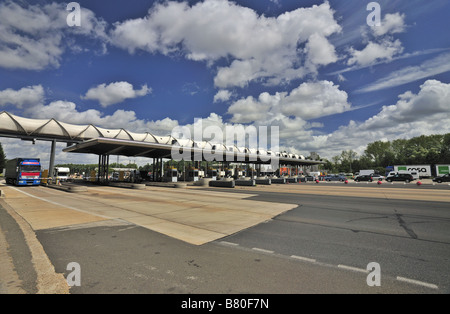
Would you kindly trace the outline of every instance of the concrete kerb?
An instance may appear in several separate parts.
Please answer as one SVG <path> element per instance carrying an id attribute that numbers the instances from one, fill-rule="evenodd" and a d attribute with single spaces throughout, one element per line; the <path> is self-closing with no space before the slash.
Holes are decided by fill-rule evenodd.
<path id="1" fill-rule="evenodd" d="M 4 201 L 2 201 L 2 206 L 17 223 L 23 232 L 25 239 L 31 253 L 33 265 L 37 274 L 37 287 L 38 291 L 37 294 L 70 294 L 70 288 L 63 274 L 59 273 L 56 273 L 55 269 L 42 246 L 28 222 Z"/>

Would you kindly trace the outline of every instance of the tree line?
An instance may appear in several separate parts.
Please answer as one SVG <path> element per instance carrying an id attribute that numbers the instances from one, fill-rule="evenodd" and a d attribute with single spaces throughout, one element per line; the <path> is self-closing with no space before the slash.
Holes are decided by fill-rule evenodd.
<path id="1" fill-rule="evenodd" d="M 354 172 L 364 169 L 373 169 L 383 174 L 387 166 L 400 165 L 423 165 L 450 164 L 450 133 L 440 135 L 424 135 L 408 139 L 398 139 L 391 141 L 376 141 L 368 144 L 363 154 L 360 156 L 353 150 L 343 150 L 340 155 L 333 156 L 331 160 L 323 159 L 326 163 L 321 168 L 334 173 L 343 172 L 347 173 Z"/>

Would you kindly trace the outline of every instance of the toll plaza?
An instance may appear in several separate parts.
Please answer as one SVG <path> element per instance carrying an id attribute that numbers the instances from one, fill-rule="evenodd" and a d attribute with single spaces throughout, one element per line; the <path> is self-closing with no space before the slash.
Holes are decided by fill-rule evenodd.
<path id="1" fill-rule="evenodd" d="M 91 180 L 104 183 L 109 181 L 109 167 L 111 155 L 152 158 L 153 170 L 152 181 L 161 182 L 169 180 L 173 182 L 178 181 L 180 175 L 171 169 L 169 173 L 164 171 L 163 160 L 171 160 L 174 152 L 184 156 L 184 161 L 194 161 L 195 167 L 184 172 L 184 181 L 188 172 L 187 180 L 197 181 L 203 176 L 218 179 L 225 170 L 232 168 L 235 180 L 241 176 L 259 177 L 262 173 L 260 165 L 269 164 L 275 159 L 280 167 L 296 168 L 298 174 L 298 167 L 312 167 L 323 163 L 317 160 L 306 160 L 303 156 L 285 152 L 274 152 L 252 149 L 245 147 L 228 146 L 207 142 L 209 141 L 196 142 L 190 139 L 178 139 L 171 136 L 158 136 L 148 132 L 142 133 L 136 133 L 123 129 L 107 129 L 91 125 L 75 125 L 51 119 L 32 119 L 16 116 L 3 110 L 0 114 L 0 137 L 7 137 L 30 141 L 51 141 L 51 147 L 48 176 L 44 181 L 52 182 L 55 159 L 56 142 L 64 142 L 69 146 L 62 150 L 66 152 L 86 154 L 94 154 L 98 156 L 98 172 L 91 175 Z M 213 169 L 199 169 L 198 162 L 208 161 L 207 154 L 213 155 L 215 161 L 221 164 L 221 170 Z M 246 165 L 245 170 L 236 165 Z"/>

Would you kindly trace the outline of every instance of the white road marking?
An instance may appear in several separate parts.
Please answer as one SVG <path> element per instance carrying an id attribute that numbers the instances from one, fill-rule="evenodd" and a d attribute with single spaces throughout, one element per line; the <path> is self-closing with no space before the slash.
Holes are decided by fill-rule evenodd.
<path id="1" fill-rule="evenodd" d="M 267 250 L 259 248 L 252 248 L 253 250 L 266 253 L 274 253 L 274 251 Z"/>
<path id="2" fill-rule="evenodd" d="M 351 266 L 350 266 L 339 264 L 338 267 L 339 268 L 355 271 L 357 272 L 368 273 L 368 270 L 355 267 Z"/>
<path id="3" fill-rule="evenodd" d="M 238 246 L 240 244 L 225 241 L 221 241 L 222 244 L 234 246 Z"/>
<path id="4" fill-rule="evenodd" d="M 315 263 L 316 261 L 315 259 L 311 259 L 311 258 L 304 257 L 293 255 L 291 255 L 291 259 L 292 258 L 305 261 Z"/>
<path id="5" fill-rule="evenodd" d="M 413 284 L 418 285 L 419 285 L 433 289 L 439 289 L 437 285 L 420 281 L 403 277 L 397 276 L 397 280 Z"/>

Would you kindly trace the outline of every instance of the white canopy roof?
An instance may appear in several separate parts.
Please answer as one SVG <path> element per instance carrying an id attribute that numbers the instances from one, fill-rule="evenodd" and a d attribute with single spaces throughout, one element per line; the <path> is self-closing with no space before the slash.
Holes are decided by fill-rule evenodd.
<path id="1" fill-rule="evenodd" d="M 128 131 L 122 128 L 118 129 L 107 129 L 98 127 L 91 124 L 85 125 L 76 125 L 58 121 L 54 119 L 33 119 L 20 117 L 2 110 L 0 113 L 0 136 L 6 136 L 24 138 L 28 138 L 45 139 L 49 140 L 54 139 L 66 142 L 84 142 L 93 139 L 104 138 L 139 142 L 144 143 L 151 143 L 169 145 L 178 145 L 184 147 L 189 147 L 212 150 L 222 150 L 230 152 L 248 153 L 260 155 L 268 155 L 268 151 L 262 150 L 250 149 L 246 147 L 226 146 L 222 144 L 214 144 L 207 141 L 195 142 L 190 139 L 177 139 L 171 136 L 158 136 L 148 132 L 142 133 L 136 133 Z M 288 154 L 284 153 L 275 152 L 276 156 L 288 156 Z M 298 159 L 304 159 L 303 156 L 290 154 Z"/>

